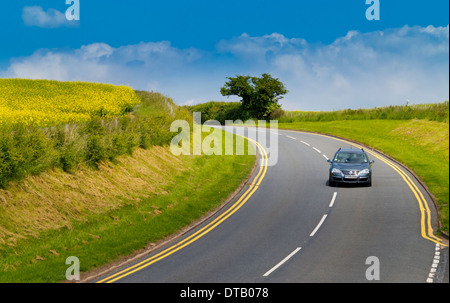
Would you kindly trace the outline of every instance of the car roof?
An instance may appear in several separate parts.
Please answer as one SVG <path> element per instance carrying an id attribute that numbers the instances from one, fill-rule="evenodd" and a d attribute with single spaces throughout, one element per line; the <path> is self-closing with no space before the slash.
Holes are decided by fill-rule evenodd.
<path id="1" fill-rule="evenodd" d="M 337 151 L 338 152 L 343 152 L 358 153 L 365 153 L 365 151 L 361 149 L 354 149 L 346 148 L 342 148 Z"/>

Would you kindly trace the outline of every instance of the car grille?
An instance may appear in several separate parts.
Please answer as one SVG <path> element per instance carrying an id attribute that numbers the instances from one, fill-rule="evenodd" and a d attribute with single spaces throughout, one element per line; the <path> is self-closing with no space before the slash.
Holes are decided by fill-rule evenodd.
<path id="1" fill-rule="evenodd" d="M 344 175 L 358 175 L 359 173 L 359 171 L 355 170 L 341 170 Z"/>

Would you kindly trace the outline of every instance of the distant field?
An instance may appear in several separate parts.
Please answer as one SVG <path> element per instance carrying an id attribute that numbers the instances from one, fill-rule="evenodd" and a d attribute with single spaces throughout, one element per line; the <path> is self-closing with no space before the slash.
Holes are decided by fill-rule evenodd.
<path id="1" fill-rule="evenodd" d="M 106 117 L 113 117 L 122 116 L 130 110 L 141 101 L 130 87 L 94 83 L 80 82 L 64 82 L 44 80 L 9 79 L 0 79 L 0 125 L 11 125 L 18 124 L 22 125 L 47 126 L 69 123 L 86 122 L 93 116 Z"/>
<path id="2" fill-rule="evenodd" d="M 350 109 L 331 111 L 284 111 L 283 113 L 278 119 L 279 123 L 302 122 L 309 122 L 345 120 L 399 120 L 422 119 L 426 119 L 432 121 L 443 122 L 448 123 L 449 119 L 449 101 L 439 103 L 425 104 L 403 105 L 381 107 L 366 109 Z"/>

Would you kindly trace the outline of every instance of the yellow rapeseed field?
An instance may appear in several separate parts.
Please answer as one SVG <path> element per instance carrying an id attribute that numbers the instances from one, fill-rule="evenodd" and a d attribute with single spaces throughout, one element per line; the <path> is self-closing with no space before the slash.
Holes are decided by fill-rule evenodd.
<path id="1" fill-rule="evenodd" d="M 0 79 L 0 125 L 13 125 L 20 124 L 24 125 L 45 126 L 86 121 L 92 116 L 111 117 L 122 116 L 140 101 L 132 88 L 124 86 L 117 86 L 105 84 L 82 82 L 65 82 L 46 80 L 8 79 Z"/>

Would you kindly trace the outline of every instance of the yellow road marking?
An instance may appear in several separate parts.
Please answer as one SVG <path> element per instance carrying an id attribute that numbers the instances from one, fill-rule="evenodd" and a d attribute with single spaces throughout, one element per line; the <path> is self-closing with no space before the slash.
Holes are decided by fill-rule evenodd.
<path id="1" fill-rule="evenodd" d="M 435 236 L 431 224 L 431 212 L 425 199 L 421 191 L 417 187 L 407 174 L 396 165 L 389 161 L 371 152 L 368 152 L 384 162 L 391 167 L 400 174 L 400 175 L 411 190 L 416 198 L 419 204 L 419 208 L 421 212 L 421 234 L 424 238 L 432 241 L 441 245 L 445 245 L 439 241 L 441 240 Z"/>
<path id="2" fill-rule="evenodd" d="M 194 242 L 212 230 L 237 211 L 253 194 L 259 186 L 267 171 L 267 155 L 264 149 L 260 145 L 260 144 L 252 139 L 246 138 L 256 145 L 262 156 L 263 162 L 257 175 L 255 178 L 256 182 L 252 182 L 246 192 L 242 195 L 239 200 L 226 211 L 214 220 L 190 236 L 176 244 L 155 255 L 140 262 L 108 277 L 97 282 L 98 283 L 111 283 L 129 275 L 142 269 L 160 260 L 165 258 Z"/>
<path id="3" fill-rule="evenodd" d="M 448 246 L 448 244 L 443 243 L 442 240 L 435 236 L 431 223 L 431 212 L 429 208 L 428 204 L 422 193 L 419 189 L 407 174 L 400 168 L 396 165 L 390 161 L 379 155 L 369 150 L 368 152 L 375 157 L 382 161 L 389 166 L 395 170 L 402 178 L 409 187 L 415 196 L 418 203 L 421 214 L 421 236 L 426 239 L 443 246 Z M 334 137 L 326 135 L 314 133 L 314 135 L 322 136 L 333 139 L 339 141 L 347 143 L 359 148 L 365 148 L 357 143 L 355 143 Z"/>

